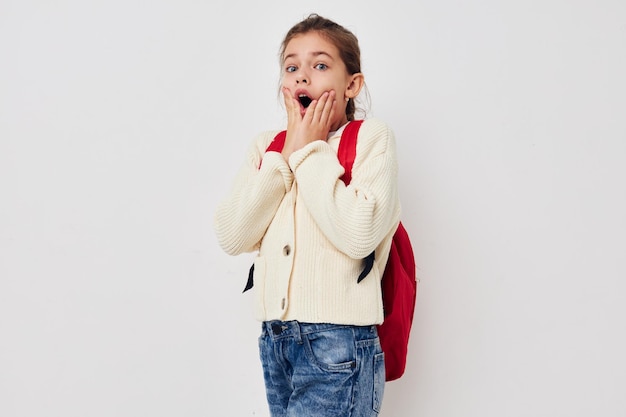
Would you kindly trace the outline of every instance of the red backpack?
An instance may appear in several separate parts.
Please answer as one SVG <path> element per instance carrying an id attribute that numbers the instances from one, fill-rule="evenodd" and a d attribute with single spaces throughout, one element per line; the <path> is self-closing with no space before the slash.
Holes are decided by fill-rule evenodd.
<path id="1" fill-rule="evenodd" d="M 392 381 L 401 377 L 405 371 L 409 338 L 414 312 L 418 287 L 417 285 L 414 254 L 408 234 L 400 221 L 393 237 L 389 255 L 381 283 L 385 318 L 383 323 L 377 327 L 382 349 L 385 355 L 386 381 Z M 344 168 L 345 172 L 341 179 L 347 186 L 351 180 L 351 173 L 356 154 L 356 148 L 358 132 L 363 120 L 352 121 L 346 125 L 342 134 L 337 154 L 339 161 Z M 281 152 L 286 138 L 286 130 L 278 133 L 266 151 L 274 151 Z M 373 265 L 375 255 L 373 251 L 364 261 L 365 265 L 363 272 L 358 276 L 357 283 L 367 276 Z M 253 266 L 249 274 L 248 281 L 244 292 L 251 288 L 253 284 Z"/>

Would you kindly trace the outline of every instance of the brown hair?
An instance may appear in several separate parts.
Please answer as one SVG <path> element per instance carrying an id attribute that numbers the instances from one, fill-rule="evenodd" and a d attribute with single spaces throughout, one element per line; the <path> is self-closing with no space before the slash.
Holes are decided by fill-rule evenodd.
<path id="1" fill-rule="evenodd" d="M 305 34 L 313 31 L 317 32 L 323 36 L 337 47 L 341 58 L 344 63 L 349 74 L 361 73 L 361 66 L 360 49 L 358 40 L 354 34 L 342 26 L 330 20 L 313 13 L 303 20 L 292 27 L 287 33 L 281 45 L 279 57 L 281 66 L 284 60 L 284 53 L 288 44 L 295 36 Z M 346 115 L 348 120 L 354 120 L 356 109 L 354 98 L 348 101 L 346 108 Z"/>

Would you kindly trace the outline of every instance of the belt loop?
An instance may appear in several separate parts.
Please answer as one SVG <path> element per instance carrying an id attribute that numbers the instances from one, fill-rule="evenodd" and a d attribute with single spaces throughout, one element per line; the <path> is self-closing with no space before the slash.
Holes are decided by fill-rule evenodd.
<path id="1" fill-rule="evenodd" d="M 302 339 L 302 335 L 301 326 L 299 322 L 298 321 L 294 321 L 294 327 L 293 325 L 294 331 L 294 337 L 295 341 L 299 344 L 301 344 L 303 343 Z"/>

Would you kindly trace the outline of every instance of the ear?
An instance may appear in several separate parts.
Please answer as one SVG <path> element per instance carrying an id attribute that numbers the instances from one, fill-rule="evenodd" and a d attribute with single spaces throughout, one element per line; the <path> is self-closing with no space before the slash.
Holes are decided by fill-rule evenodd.
<path id="1" fill-rule="evenodd" d="M 350 76 L 348 85 L 344 93 L 345 97 L 354 99 L 359 93 L 364 84 L 364 75 L 361 73 L 355 73 Z"/>

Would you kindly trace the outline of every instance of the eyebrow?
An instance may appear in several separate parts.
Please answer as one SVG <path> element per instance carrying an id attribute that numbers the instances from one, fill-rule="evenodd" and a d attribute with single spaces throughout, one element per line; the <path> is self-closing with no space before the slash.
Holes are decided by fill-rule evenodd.
<path id="1" fill-rule="evenodd" d="M 315 57 L 317 57 L 321 55 L 324 55 L 328 57 L 329 59 L 334 60 L 334 58 L 328 53 L 324 51 L 316 51 L 309 54 Z M 297 56 L 297 53 L 292 53 L 286 56 L 285 56 L 284 60 L 286 60 L 294 57 Z"/>

